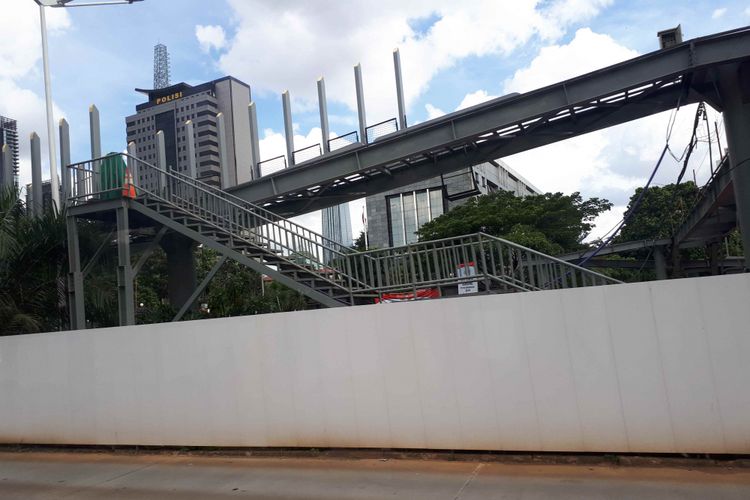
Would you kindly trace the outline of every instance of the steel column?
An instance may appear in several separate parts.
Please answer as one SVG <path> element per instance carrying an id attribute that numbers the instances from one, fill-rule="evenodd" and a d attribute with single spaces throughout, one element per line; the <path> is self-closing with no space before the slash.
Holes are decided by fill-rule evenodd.
<path id="1" fill-rule="evenodd" d="M 218 142 L 221 178 L 221 188 L 226 189 L 232 185 L 229 170 L 229 164 L 227 156 L 226 137 L 226 132 L 225 117 L 223 113 L 219 112 L 216 117 L 217 123 Z M 254 164 L 252 148 L 251 149 L 250 161 L 251 163 L 251 179 Z"/>
<path id="2" fill-rule="evenodd" d="M 89 110 L 90 140 L 91 158 L 94 159 L 102 157 L 100 123 L 100 116 L 98 108 L 94 105 L 90 105 Z M 100 174 L 99 170 L 100 166 L 100 162 L 96 161 L 92 166 L 94 171 L 91 188 L 93 193 L 100 191 L 100 184 L 99 186 Z"/>
<path id="3" fill-rule="evenodd" d="M 86 329 L 85 310 L 85 305 L 83 281 L 83 276 L 81 269 L 79 242 L 76 220 L 74 216 L 67 215 L 66 220 L 68 260 L 68 270 L 67 291 L 69 315 L 70 328 L 74 330 Z"/>
<path id="4" fill-rule="evenodd" d="M 31 209 L 31 213 L 35 216 L 40 216 L 43 211 L 42 181 L 40 140 L 39 136 L 33 131 L 30 137 L 30 150 L 32 174 L 32 186 L 31 207 L 26 207 Z"/>
<path id="5" fill-rule="evenodd" d="M 397 97 L 399 130 L 403 130 L 407 126 L 406 121 L 402 74 L 401 67 L 401 62 L 399 48 L 393 50 L 394 67 L 396 88 Z"/>
<path id="6" fill-rule="evenodd" d="M 295 165 L 294 157 L 294 145 L 293 126 L 289 90 L 282 92 L 283 117 L 284 121 L 285 136 L 287 160 L 287 166 L 290 167 Z"/>
<path id="7" fill-rule="evenodd" d="M 729 151 L 731 174 L 737 208 L 737 218 L 743 243 L 746 269 L 750 268 L 750 60 L 737 65 L 721 67 L 719 84 L 724 107 L 723 112 Z"/>
<path id="8" fill-rule="evenodd" d="M 324 78 L 321 76 L 317 81 L 317 88 L 318 96 L 321 131 L 323 154 L 330 152 L 329 141 L 329 128 L 325 82 Z"/>
<path id="9" fill-rule="evenodd" d="M 137 157 L 137 150 L 135 142 L 130 142 L 127 146 L 127 151 L 129 156 L 127 159 L 127 164 L 129 171 L 133 177 L 133 181 L 137 187 L 141 181 L 139 178 L 138 166 L 138 162 L 133 159 Z"/>
<path id="10" fill-rule="evenodd" d="M 367 144 L 366 129 L 367 128 L 366 121 L 365 103 L 364 99 L 362 78 L 361 69 L 361 65 L 358 63 L 354 68 L 355 83 L 358 117 L 360 140 L 361 144 Z"/>
<path id="11" fill-rule="evenodd" d="M 166 254 L 167 266 L 167 278 L 168 298 L 171 306 L 176 309 L 181 308 L 196 285 L 196 268 L 194 254 L 195 242 L 191 239 L 180 234 L 170 232 L 161 239 L 160 245 Z"/>
<path id="12" fill-rule="evenodd" d="M 655 271 L 657 280 L 663 280 L 667 279 L 667 270 L 666 259 L 664 254 L 663 247 L 659 246 L 654 246 L 653 250 Z"/>
<path id="13" fill-rule="evenodd" d="M 251 101 L 248 107 L 248 110 L 250 122 L 250 144 L 252 164 L 252 178 L 257 179 L 261 177 L 260 167 L 259 164 L 261 160 L 260 158 L 259 139 L 257 114 L 255 102 Z"/>
<path id="14" fill-rule="evenodd" d="M 119 320 L 120 326 L 135 325 L 135 319 L 133 277 L 130 256 L 130 242 L 128 208 L 126 202 L 122 202 L 121 206 L 116 208 L 117 233 L 118 263 L 117 273 L 118 289 Z"/>
<path id="15" fill-rule="evenodd" d="M 59 121 L 60 155 L 60 164 L 62 183 L 62 198 L 60 207 L 67 205 L 68 200 L 72 193 L 71 180 L 71 172 L 67 167 L 71 162 L 69 125 L 64 118 Z"/>
<path id="16" fill-rule="evenodd" d="M 49 68 L 48 45 L 47 38 L 46 19 L 44 6 L 40 4 L 40 22 L 43 60 L 43 69 L 45 92 L 45 99 L 47 123 L 49 163 L 51 183 L 51 197 L 54 210 L 60 210 L 59 187 L 58 175 L 56 161 L 56 151 L 54 128 L 52 95 L 51 94 L 51 80 Z"/>
<path id="17" fill-rule="evenodd" d="M 185 123 L 185 128 L 187 140 L 188 171 L 187 174 L 192 179 L 197 179 L 197 170 L 195 148 L 194 126 L 192 120 L 187 120 Z"/>
<path id="18" fill-rule="evenodd" d="M 156 135 L 157 149 L 157 166 L 164 172 L 168 171 L 169 167 L 166 163 L 166 157 L 165 140 L 163 131 L 159 130 Z M 166 173 L 159 173 L 159 183 L 158 190 L 163 196 L 166 195 Z"/>

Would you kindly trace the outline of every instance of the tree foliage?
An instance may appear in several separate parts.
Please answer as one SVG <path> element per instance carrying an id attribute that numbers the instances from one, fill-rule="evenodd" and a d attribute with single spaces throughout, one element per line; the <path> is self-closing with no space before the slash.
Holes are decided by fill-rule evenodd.
<path id="1" fill-rule="evenodd" d="M 583 247 L 581 242 L 589 233 L 593 227 L 593 221 L 597 215 L 611 208 L 611 203 L 606 200 L 597 198 L 583 199 L 578 192 L 568 195 L 557 193 L 550 193 L 520 197 L 505 191 L 499 191 L 491 194 L 479 196 L 425 224 L 417 233 L 421 241 L 452 237 L 482 231 L 552 255 L 579 249 Z"/>
<path id="2" fill-rule="evenodd" d="M 14 189 L 0 193 L 0 334 L 34 333 L 59 328 L 66 319 L 64 270 L 66 266 L 65 229 L 60 216 L 51 212 L 47 212 L 38 217 L 28 216 Z"/>
<path id="3" fill-rule="evenodd" d="M 637 210 L 623 227 L 617 240 L 624 241 L 670 238 L 674 232 L 682 223 L 692 208 L 698 194 L 698 187 L 692 182 L 686 182 L 678 185 L 672 184 L 663 186 L 651 187 L 647 190 Z M 638 188 L 631 197 L 627 209 L 628 211 L 632 210 L 635 202 L 642 192 L 644 188 Z"/>

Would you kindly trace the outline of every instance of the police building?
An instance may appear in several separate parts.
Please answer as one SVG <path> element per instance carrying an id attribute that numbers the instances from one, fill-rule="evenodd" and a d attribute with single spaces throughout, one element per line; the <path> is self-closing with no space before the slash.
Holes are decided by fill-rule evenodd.
<path id="1" fill-rule="evenodd" d="M 230 76 L 194 86 L 183 82 L 163 88 L 151 90 L 135 89 L 148 96 L 148 102 L 136 105 L 136 114 L 126 117 L 127 142 L 135 142 L 137 157 L 156 166 L 158 162 L 156 133 L 161 130 L 164 135 L 167 168 L 184 173 L 188 171 L 188 148 L 186 130 L 186 121 L 191 120 L 194 126 L 194 131 L 197 179 L 217 187 L 221 187 L 221 168 L 218 136 L 217 115 L 222 112 L 225 123 L 225 138 L 229 176 L 228 185 L 233 185 L 251 180 L 250 149 L 249 139 L 250 135 L 248 109 L 250 101 L 250 87 L 246 84 Z M 154 173 L 139 172 L 138 183 L 146 188 L 152 187 L 157 180 Z"/>

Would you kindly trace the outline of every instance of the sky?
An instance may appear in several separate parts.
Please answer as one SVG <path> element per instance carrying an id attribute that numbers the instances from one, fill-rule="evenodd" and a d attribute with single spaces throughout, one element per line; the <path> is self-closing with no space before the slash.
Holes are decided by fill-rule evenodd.
<path id="1" fill-rule="evenodd" d="M 66 118 L 71 126 L 72 161 L 89 160 L 88 107 L 94 103 L 101 112 L 103 151 L 122 151 L 125 147 L 125 119 L 144 98 L 133 89 L 152 87 L 153 45 L 164 42 L 170 51 L 172 82 L 199 83 L 231 74 L 249 84 L 257 107 L 263 160 L 285 153 L 280 93 L 288 89 L 291 95 L 296 149 L 321 141 L 316 90 L 316 78 L 325 76 L 332 133 L 340 135 L 357 129 L 353 66 L 361 62 L 368 124 L 397 116 L 391 51 L 400 48 L 408 122 L 414 124 L 511 92 L 525 92 L 659 49 L 656 32 L 681 24 L 685 40 L 750 24 L 750 0 L 697 0 L 689 2 L 638 0 L 352 0 L 345 2 L 330 0 L 148 0 L 130 5 L 47 10 L 54 119 Z M 585 197 L 603 197 L 615 204 L 611 211 L 600 216 L 590 238 L 604 235 L 619 219 L 634 189 L 644 184 L 664 146 L 672 113 L 668 112 L 502 159 L 543 191 L 570 193 L 578 191 Z M 3 40 L 0 46 L 0 114 L 18 120 L 21 140 L 21 184 L 30 182 L 29 135 L 34 130 L 42 137 L 44 168 L 48 172 L 45 115 L 38 6 L 31 0 L 0 0 Z M 689 140 L 695 107 L 689 106 L 677 111 L 669 148 L 679 157 Z M 702 140 L 685 176 L 704 183 L 710 173 L 707 134 L 701 132 Z M 682 165 L 668 156 L 655 180 L 656 185 L 674 182 Z M 362 200 L 350 203 L 355 238 L 361 229 Z M 320 231 L 320 215 L 316 213 L 300 217 L 298 221 Z M 710 121 L 718 124 L 722 146 L 726 146 L 721 115 L 710 108 Z M 716 134 L 711 137 L 716 158 Z"/>

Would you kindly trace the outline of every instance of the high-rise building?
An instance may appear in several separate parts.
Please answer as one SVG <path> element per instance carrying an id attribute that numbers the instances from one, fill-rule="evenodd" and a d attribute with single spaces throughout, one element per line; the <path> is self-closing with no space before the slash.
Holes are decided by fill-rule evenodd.
<path id="1" fill-rule="evenodd" d="M 11 151 L 13 179 L 15 185 L 18 185 L 19 163 L 19 147 L 17 125 L 16 120 L 0 116 L 0 151 L 2 151 L 2 146 L 8 145 Z M 4 185 L 5 179 L 0 179 L 0 185 Z M 4 175 L 4 167 L 0 171 L 0 176 Z M 0 162 L 2 162 L 2 158 L 0 158 Z"/>
<path id="2" fill-rule="evenodd" d="M 519 196 L 531 194 L 540 194 L 539 190 L 499 159 L 470 167 L 456 173 L 440 176 L 383 193 L 371 196 L 366 198 L 368 244 L 370 248 L 383 248 L 408 244 L 417 241 L 416 231 L 424 224 L 436 218 L 453 208 L 462 204 L 471 197 L 500 190 L 510 191 Z"/>
<path id="3" fill-rule="evenodd" d="M 323 236 L 344 246 L 349 247 L 353 244 L 351 219 L 349 207 L 349 203 L 344 203 L 333 207 L 329 207 L 322 210 L 322 232 Z M 324 259 L 326 263 L 330 262 L 332 255 L 324 255 Z"/>
<path id="4" fill-rule="evenodd" d="M 250 148 L 250 128 L 248 110 L 250 99 L 250 86 L 229 76 L 195 86 L 183 82 L 164 88 L 151 90 L 135 89 L 148 96 L 148 101 L 136 106 L 136 114 L 126 117 L 127 141 L 135 143 L 137 157 L 152 164 L 157 164 L 156 133 L 163 131 L 166 149 L 166 163 L 169 168 L 183 173 L 188 171 L 186 121 L 191 120 L 194 125 L 195 148 L 198 179 L 217 187 L 221 185 L 217 117 L 217 113 L 223 113 L 225 125 L 225 140 L 229 173 L 228 185 L 251 181 L 252 171 Z M 147 189 L 157 181 L 153 173 L 139 172 L 138 183 Z"/>
<path id="5" fill-rule="evenodd" d="M 50 180 L 42 181 L 42 205 L 41 207 L 42 211 L 47 211 L 51 210 L 53 206 L 52 195 L 52 184 Z M 26 207 L 31 208 L 35 202 L 33 194 L 32 184 L 30 183 L 26 185 Z M 59 183 L 58 185 L 58 191 L 60 188 Z"/>

